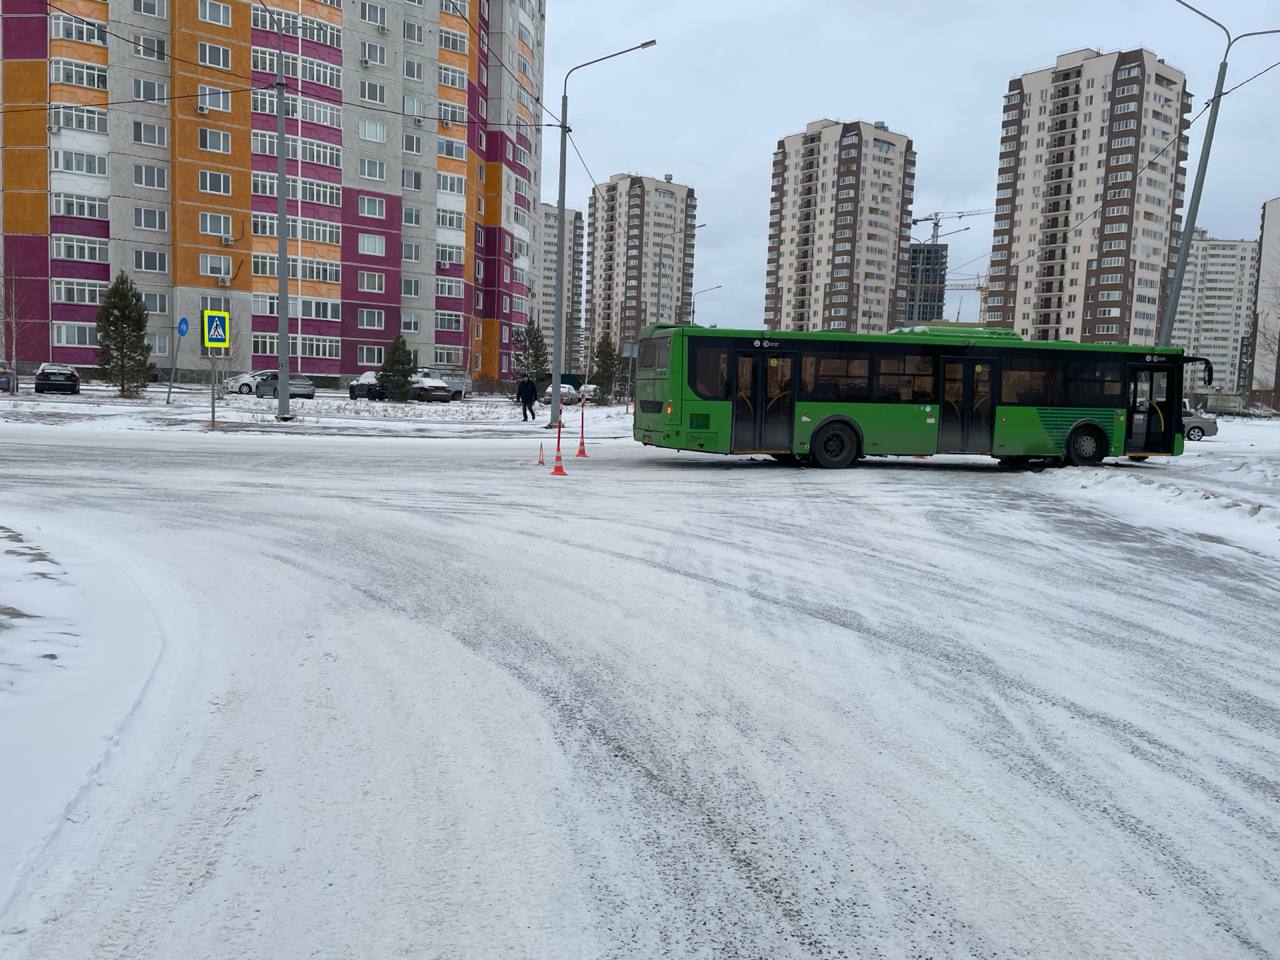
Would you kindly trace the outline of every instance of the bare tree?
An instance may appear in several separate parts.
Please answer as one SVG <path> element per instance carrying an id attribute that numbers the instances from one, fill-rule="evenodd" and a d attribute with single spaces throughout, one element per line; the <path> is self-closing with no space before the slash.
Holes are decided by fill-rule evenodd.
<path id="1" fill-rule="evenodd" d="M 18 393 L 17 363 L 19 335 L 22 328 L 28 324 L 39 322 L 25 316 L 27 306 L 25 292 L 15 276 L 4 275 L 0 282 L 0 359 L 5 359 L 14 375 L 10 377 L 9 393 L 14 394 Z"/>
<path id="2" fill-rule="evenodd" d="M 1256 315 L 1252 335 L 1252 366 L 1246 391 L 1274 408 L 1280 409 L 1280 281 L 1259 289 L 1256 304 Z"/>

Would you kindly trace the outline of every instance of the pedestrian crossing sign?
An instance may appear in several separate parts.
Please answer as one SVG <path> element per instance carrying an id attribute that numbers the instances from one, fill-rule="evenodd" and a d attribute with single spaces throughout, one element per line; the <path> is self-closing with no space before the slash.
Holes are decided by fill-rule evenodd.
<path id="1" fill-rule="evenodd" d="M 203 346 L 214 350 L 218 348 L 225 349 L 230 348 L 229 312 L 217 310 L 202 310 Z"/>

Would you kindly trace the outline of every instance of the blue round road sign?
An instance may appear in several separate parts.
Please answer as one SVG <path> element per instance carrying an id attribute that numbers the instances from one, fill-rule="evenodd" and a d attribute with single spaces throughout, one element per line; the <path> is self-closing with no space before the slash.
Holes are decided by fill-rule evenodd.
<path id="1" fill-rule="evenodd" d="M 186 316 L 180 318 L 177 330 L 180 337 L 184 337 L 188 331 L 189 327 L 189 320 Z"/>

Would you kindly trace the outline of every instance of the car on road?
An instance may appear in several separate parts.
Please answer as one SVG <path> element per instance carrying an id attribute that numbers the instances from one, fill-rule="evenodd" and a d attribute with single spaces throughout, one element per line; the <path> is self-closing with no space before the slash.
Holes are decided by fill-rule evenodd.
<path id="1" fill-rule="evenodd" d="M 1194 441 L 1202 440 L 1206 436 L 1215 436 L 1218 432 L 1218 425 L 1216 417 L 1205 412 L 1193 410 L 1189 400 L 1184 399 L 1182 417 L 1184 435 L 1187 440 Z"/>
<path id="2" fill-rule="evenodd" d="M 242 394 L 249 394 L 254 393 L 257 382 L 271 375 L 274 371 L 269 370 L 247 371 L 235 377 L 227 378 L 224 382 L 224 391 Z"/>
<path id="3" fill-rule="evenodd" d="M 579 402 L 579 395 L 577 389 L 571 385 L 563 382 L 560 386 L 560 399 L 562 404 L 571 405 Z M 544 392 L 541 402 L 545 404 L 550 404 L 552 395 L 552 387 L 549 385 Z"/>
<path id="4" fill-rule="evenodd" d="M 598 402 L 600 395 L 598 385 L 592 384 L 583 384 L 578 390 L 580 399 L 583 403 L 592 402 Z"/>
<path id="5" fill-rule="evenodd" d="M 16 382 L 16 377 L 7 364 L 0 363 L 0 393 L 7 393 L 12 390 Z"/>
<path id="6" fill-rule="evenodd" d="M 315 384 L 308 378 L 299 374 L 289 374 L 289 397 L 294 398 L 315 399 Z M 267 371 L 267 375 L 259 380 L 254 387 L 254 392 L 257 397 L 278 397 L 279 379 L 277 371 Z"/>
<path id="7" fill-rule="evenodd" d="M 450 400 L 460 401 L 471 394 L 473 389 L 472 380 L 464 368 L 447 365 L 438 364 L 422 368 L 417 371 L 418 375 L 445 382 L 450 387 Z"/>
<path id="8" fill-rule="evenodd" d="M 42 363 L 37 369 L 34 380 L 34 393 L 55 392 L 64 392 L 76 394 L 80 393 L 80 378 L 75 369 L 69 365 L 52 363 Z"/>

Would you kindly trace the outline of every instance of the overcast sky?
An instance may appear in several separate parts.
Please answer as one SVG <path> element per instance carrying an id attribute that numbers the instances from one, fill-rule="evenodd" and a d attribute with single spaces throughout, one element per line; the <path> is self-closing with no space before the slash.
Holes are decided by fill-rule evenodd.
<path id="1" fill-rule="evenodd" d="M 698 298 L 698 321 L 726 326 L 761 325 L 772 153 L 779 138 L 801 130 L 814 118 L 879 121 L 912 138 L 918 155 L 914 216 L 938 210 L 988 209 L 993 206 L 1002 97 L 1012 76 L 1052 65 L 1057 54 L 1086 46 L 1105 51 L 1146 47 L 1187 74 L 1195 114 L 1211 93 L 1224 42 L 1220 30 L 1170 0 L 1078 0 L 1052 5 L 1036 0 L 901 0 L 867 3 L 857 0 L 547 0 L 545 102 L 557 113 L 564 72 L 573 65 L 654 37 L 659 45 L 581 70 L 571 80 L 569 121 L 586 163 L 600 182 L 618 172 L 673 176 L 697 190 L 699 220 L 707 222 L 697 238 L 695 289 L 725 285 Z M 1280 193 L 1280 66 L 1223 100 L 1199 221 L 1217 237 L 1257 238 L 1261 202 Z M 1197 5 L 1238 33 L 1280 27 L 1280 0 L 1199 0 Z M 965 275 L 986 267 L 992 217 L 943 223 L 943 231 L 968 224 L 972 229 L 949 238 L 953 273 Z M 1280 36 L 1243 39 L 1232 52 L 1227 88 L 1280 59 Z M 543 199 L 557 200 L 558 129 L 544 129 Z M 585 212 L 592 181 L 570 150 L 566 203 Z M 948 316 L 976 317 L 977 293 L 948 293 Z M 1207 114 L 1191 129 L 1188 198 Z"/>

